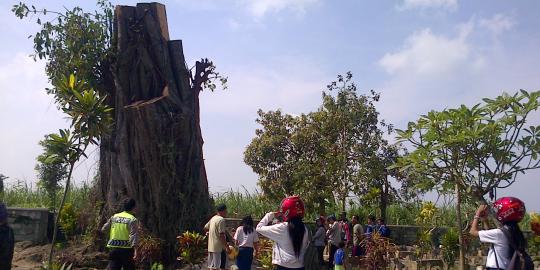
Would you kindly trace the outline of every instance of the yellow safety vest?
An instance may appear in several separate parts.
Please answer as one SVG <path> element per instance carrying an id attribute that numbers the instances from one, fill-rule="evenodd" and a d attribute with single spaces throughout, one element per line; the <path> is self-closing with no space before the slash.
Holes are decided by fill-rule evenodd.
<path id="1" fill-rule="evenodd" d="M 129 213 L 124 211 L 120 213 L 115 214 L 111 219 L 110 239 L 107 244 L 107 247 L 112 248 L 132 248 L 129 237 L 130 231 L 129 224 L 137 219 Z"/>

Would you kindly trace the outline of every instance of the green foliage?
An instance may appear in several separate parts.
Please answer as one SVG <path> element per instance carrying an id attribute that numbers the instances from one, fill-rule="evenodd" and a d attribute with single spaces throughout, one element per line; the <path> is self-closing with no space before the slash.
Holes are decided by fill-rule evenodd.
<path id="1" fill-rule="evenodd" d="M 178 260 L 185 264 L 189 265 L 192 268 L 197 265 L 199 265 L 205 260 L 206 256 L 206 247 L 207 249 L 206 241 L 206 237 L 196 232 L 185 231 L 183 234 L 177 237 L 179 245 L 179 255 Z"/>
<path id="2" fill-rule="evenodd" d="M 42 270 L 71 270 L 73 266 L 73 264 L 69 263 L 62 263 L 54 262 L 51 264 L 47 264 L 45 261 L 41 267 Z"/>
<path id="3" fill-rule="evenodd" d="M 110 82 L 110 64 L 115 56 L 111 46 L 112 36 L 112 27 L 113 15 L 112 6 L 107 0 L 97 0 L 97 10 L 93 12 L 85 12 L 79 7 L 67 9 L 63 12 L 52 11 L 29 6 L 22 2 L 13 6 L 12 10 L 16 16 L 22 19 L 27 17 L 36 19 L 36 23 L 41 26 L 40 31 L 33 35 L 34 51 L 33 58 L 47 59 L 46 70 L 47 74 L 54 87 L 48 90 L 49 94 L 57 95 L 57 82 L 61 80 L 64 75 L 73 73 L 88 82 L 91 88 L 101 91 L 107 88 L 108 79 Z"/>
<path id="4" fill-rule="evenodd" d="M 0 173 L 0 199 L 3 195 L 5 186 L 4 181 L 4 180 L 8 179 L 8 177 Z"/>
<path id="5" fill-rule="evenodd" d="M 264 270 L 272 270 L 274 267 L 272 263 L 272 247 L 273 243 L 270 239 L 261 238 L 259 241 L 259 251 L 257 254 L 256 260 L 258 261 L 260 267 Z"/>
<path id="6" fill-rule="evenodd" d="M 410 143 L 415 150 L 400 160 L 396 166 L 407 172 L 416 187 L 422 190 L 436 189 L 443 192 L 451 191 L 456 183 L 467 197 L 483 200 L 483 196 L 497 188 L 505 188 L 515 182 L 517 175 L 531 169 L 540 168 L 540 160 L 538 156 L 540 149 L 540 126 L 525 126 L 530 114 L 539 108 L 540 92 L 529 92 L 522 90 L 514 95 L 503 94 L 494 99 L 483 99 L 484 103 L 469 107 L 463 105 L 455 109 L 449 109 L 438 112 L 433 110 L 415 122 L 409 122 L 407 129 L 397 131 L 399 141 Z"/>
<path id="7" fill-rule="evenodd" d="M 76 209 L 70 203 L 66 203 L 63 208 L 63 210 L 60 214 L 60 216 L 59 223 L 64 232 L 67 236 L 71 236 L 75 233 L 78 219 L 78 214 L 77 216 Z"/>
<path id="8" fill-rule="evenodd" d="M 360 196 L 370 197 L 374 200 L 384 192 L 386 201 L 395 193 L 386 177 L 392 173 L 385 168 L 393 163 L 398 156 L 399 146 L 390 146 L 383 140 L 381 127 L 391 131 L 392 127 L 379 120 L 375 105 L 380 96 L 372 90 L 369 94 L 359 94 L 350 72 L 345 76 L 339 75 L 337 81 L 331 83 L 323 93 L 322 103 L 317 111 L 297 116 L 282 113 L 280 110 L 264 112 L 259 109 L 257 123 L 263 127 L 256 130 L 255 136 L 244 152 L 244 160 L 259 176 L 259 184 L 264 195 L 271 201 L 279 202 L 285 195 L 301 194 L 308 203 L 308 207 L 318 207 L 319 212 L 324 213 L 326 206 L 334 201 L 340 202 L 343 211 L 351 191 Z"/>
<path id="9" fill-rule="evenodd" d="M 4 202 L 11 207 L 41 208 L 47 208 L 50 204 L 48 192 L 40 187 L 34 187 L 24 182 L 19 182 L 6 187 L 4 199 Z M 84 184 L 82 185 L 75 185 L 67 197 L 66 202 L 72 205 L 76 212 L 78 212 L 85 207 L 89 197 L 90 189 L 88 185 Z M 58 207 L 59 203 L 58 201 L 55 207 Z M 57 196 L 61 194 L 59 190 Z"/>
<path id="10" fill-rule="evenodd" d="M 459 253 L 459 246 L 458 231 L 453 228 L 449 228 L 446 232 L 441 238 L 441 244 L 442 248 L 441 249 L 442 257 L 444 262 L 451 267 L 454 263 Z"/>

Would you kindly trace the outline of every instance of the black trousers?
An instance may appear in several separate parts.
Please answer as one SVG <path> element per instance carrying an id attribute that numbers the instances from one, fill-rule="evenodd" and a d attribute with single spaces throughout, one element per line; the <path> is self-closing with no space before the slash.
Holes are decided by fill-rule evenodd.
<path id="1" fill-rule="evenodd" d="M 318 260 L 319 258 L 319 264 L 322 265 L 325 263 L 324 260 L 324 250 L 325 246 L 316 246 L 317 250 Z"/>
<path id="2" fill-rule="evenodd" d="M 133 259 L 134 252 L 133 248 L 112 248 L 109 253 L 109 264 L 108 269 L 111 270 L 133 270 L 136 268 L 135 267 Z"/>
<path id="3" fill-rule="evenodd" d="M 334 259 L 336 251 L 339 249 L 338 247 L 332 244 L 330 244 L 329 257 L 329 266 L 332 267 L 334 266 Z"/>

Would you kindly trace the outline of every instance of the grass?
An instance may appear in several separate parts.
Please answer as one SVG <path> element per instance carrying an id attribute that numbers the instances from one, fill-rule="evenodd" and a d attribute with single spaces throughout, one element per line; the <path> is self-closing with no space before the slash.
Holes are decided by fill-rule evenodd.
<path id="1" fill-rule="evenodd" d="M 9 207 L 43 208 L 47 208 L 51 209 L 53 204 L 45 190 L 38 187 L 35 187 L 25 182 L 19 182 L 9 187 L 5 188 L 4 192 L 0 194 L 0 201 L 2 201 Z M 71 187 L 67 197 L 66 202 L 71 204 L 75 209 L 82 209 L 90 194 L 91 188 L 86 182 L 81 185 L 77 185 Z M 55 208 L 58 208 L 63 191 L 63 189 L 56 194 Z"/>

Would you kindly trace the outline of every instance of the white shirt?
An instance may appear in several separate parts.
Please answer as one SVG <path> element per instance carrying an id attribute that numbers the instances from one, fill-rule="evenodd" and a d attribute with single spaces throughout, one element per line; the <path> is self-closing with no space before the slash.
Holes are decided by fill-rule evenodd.
<path id="1" fill-rule="evenodd" d="M 482 243 L 488 243 L 492 244 L 495 250 L 495 254 L 494 252 L 492 247 L 489 249 L 486 263 L 486 267 L 497 268 L 497 263 L 498 261 L 498 267 L 502 269 L 506 269 L 509 262 L 511 258 L 508 258 L 510 250 L 509 242 L 503 232 L 499 229 L 493 229 L 489 230 L 483 230 L 479 231 L 479 238 Z M 495 256 L 496 255 L 497 261 L 496 263 Z"/>
<path id="2" fill-rule="evenodd" d="M 238 242 L 238 246 L 241 247 L 249 247 L 253 248 L 254 246 L 254 242 L 258 242 L 259 240 L 257 232 L 254 230 L 250 233 L 249 234 L 245 234 L 243 230 L 243 226 L 239 226 L 236 231 L 234 235 L 234 239 Z"/>
<path id="3" fill-rule="evenodd" d="M 260 221 L 256 227 L 256 231 L 274 242 L 273 246 L 272 263 L 278 265 L 289 268 L 300 268 L 304 267 L 304 255 L 307 249 L 309 243 L 308 230 L 306 226 L 302 246 L 300 251 L 299 258 L 295 256 L 292 240 L 289 235 L 288 228 L 288 223 L 284 222 L 268 226 L 265 226 L 274 219 L 274 213 L 267 213 Z"/>
<path id="4" fill-rule="evenodd" d="M 333 222 L 335 223 L 329 225 L 329 228 L 327 232 L 327 235 L 329 242 L 330 243 L 335 246 L 338 246 L 340 242 L 342 242 L 341 236 L 342 228 L 340 223 L 338 222 Z"/>

